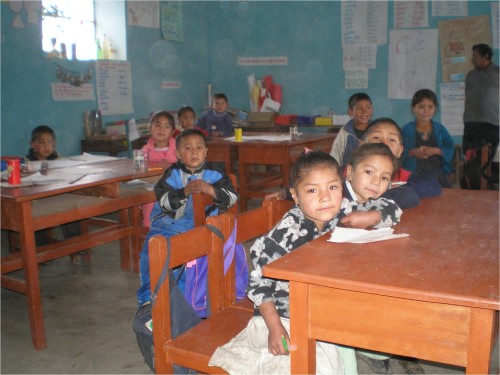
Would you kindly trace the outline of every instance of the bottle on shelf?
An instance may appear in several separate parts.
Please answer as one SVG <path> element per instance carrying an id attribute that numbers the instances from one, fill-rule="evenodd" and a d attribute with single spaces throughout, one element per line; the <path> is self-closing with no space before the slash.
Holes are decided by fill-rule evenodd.
<path id="1" fill-rule="evenodd" d="M 103 52 L 101 44 L 100 38 L 98 38 L 96 39 L 97 55 L 97 60 L 99 60 L 103 59 Z"/>
<path id="2" fill-rule="evenodd" d="M 101 47 L 103 52 L 103 59 L 107 60 L 110 59 L 110 47 L 109 40 L 106 34 L 104 34 Z"/>

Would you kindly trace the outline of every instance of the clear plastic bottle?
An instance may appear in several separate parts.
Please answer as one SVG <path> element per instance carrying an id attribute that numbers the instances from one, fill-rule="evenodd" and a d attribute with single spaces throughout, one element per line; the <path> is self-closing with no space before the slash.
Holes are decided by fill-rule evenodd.
<path id="1" fill-rule="evenodd" d="M 110 47 L 108 38 L 106 34 L 104 34 L 102 41 L 102 46 L 101 46 L 103 54 L 103 59 L 108 60 L 110 57 Z"/>

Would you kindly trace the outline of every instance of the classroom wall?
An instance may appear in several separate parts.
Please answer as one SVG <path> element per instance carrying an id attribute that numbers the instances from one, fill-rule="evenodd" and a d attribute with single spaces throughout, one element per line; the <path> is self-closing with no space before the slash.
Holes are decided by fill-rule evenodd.
<path id="1" fill-rule="evenodd" d="M 232 107 L 249 110 L 247 75 L 253 73 L 259 78 L 265 74 L 272 74 L 275 82 L 283 85 L 283 109 L 285 113 L 324 114 L 332 107 L 336 113 L 346 113 L 348 97 L 358 90 L 345 90 L 342 63 L 340 1 L 184 1 L 183 7 L 184 43 L 161 40 L 160 30 L 131 26 L 126 26 L 128 58 L 131 64 L 134 113 L 104 118 L 104 121 L 148 117 L 151 112 L 160 109 L 175 110 L 184 104 L 192 105 L 199 114 L 207 103 L 207 84 L 213 84 L 214 92 L 222 91 L 227 94 Z M 57 133 L 58 150 L 61 155 L 80 154 L 80 140 L 83 136 L 82 116 L 84 111 L 97 108 L 96 101 L 52 101 L 51 83 L 57 82 L 55 61 L 70 70 L 85 71 L 90 63 L 46 58 L 41 49 L 40 25 L 28 24 L 25 13 L 21 12 L 25 26 L 22 30 L 10 26 L 15 15 L 6 2 L 1 2 L 1 75 L 1 155 L 20 155 L 28 153 L 30 131 L 39 124 L 49 124 Z M 369 69 L 369 88 L 365 91 L 373 98 L 375 111 L 374 117 L 391 116 L 401 125 L 411 120 L 410 100 L 387 99 L 388 45 L 381 45 L 377 53 L 377 69 Z M 237 66 L 237 56 L 288 56 L 288 66 Z M 469 16 L 489 14 L 491 1 L 468 1 Z M 161 81 L 181 81 L 181 89 L 160 89 Z M 430 28 L 437 28 L 439 20 L 450 20 L 454 17 L 433 17 L 429 15 Z M 393 3 L 388 2 L 388 30 L 393 28 Z M 436 89 L 438 96 L 441 79 L 441 68 L 438 55 L 438 64 Z M 498 65 L 500 53 L 496 48 L 494 59 Z M 461 137 L 454 137 L 457 144 Z M 441 120 L 438 112 L 436 119 Z"/>

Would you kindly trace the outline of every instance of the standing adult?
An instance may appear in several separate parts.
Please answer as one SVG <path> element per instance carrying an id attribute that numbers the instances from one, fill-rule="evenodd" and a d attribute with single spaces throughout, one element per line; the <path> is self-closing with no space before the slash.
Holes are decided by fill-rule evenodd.
<path id="1" fill-rule="evenodd" d="M 479 189 L 482 170 L 480 159 L 480 148 L 486 144 L 492 144 L 488 161 L 491 162 L 493 155 L 497 149 L 499 141 L 499 66 L 493 63 L 493 50 L 489 45 L 482 43 L 472 46 L 472 62 L 475 68 L 467 74 L 465 84 L 465 108 L 463 118 L 464 123 L 463 150 L 465 157 L 464 174 L 462 180 L 462 188 L 471 189 Z M 498 180 L 498 162 L 492 165 L 492 178 Z"/>

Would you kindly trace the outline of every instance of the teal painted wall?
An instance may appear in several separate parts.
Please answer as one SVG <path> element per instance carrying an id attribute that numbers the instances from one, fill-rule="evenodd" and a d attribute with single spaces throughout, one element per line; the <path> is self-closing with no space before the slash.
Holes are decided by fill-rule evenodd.
<path id="1" fill-rule="evenodd" d="M 160 109 L 175 110 L 184 104 L 190 104 L 199 113 L 207 103 L 207 85 L 211 83 L 215 91 L 223 91 L 228 95 L 230 106 L 245 110 L 249 109 L 246 75 L 253 73 L 258 77 L 271 73 L 275 81 L 283 86 L 283 109 L 286 113 L 323 114 L 331 107 L 339 114 L 346 111 L 348 97 L 358 90 L 344 90 L 344 74 L 342 67 L 340 1 L 247 1 L 216 1 L 198 2 L 184 1 L 183 5 L 184 43 L 162 41 L 159 30 L 130 26 L 126 27 L 128 58 L 131 63 L 134 113 L 121 116 L 105 117 L 103 121 L 148 117 L 151 112 Z M 97 108 L 95 101 L 57 102 L 52 101 L 51 83 L 56 82 L 54 61 L 44 57 L 41 48 L 40 25 L 27 24 L 26 13 L 21 12 L 26 28 L 17 29 L 10 26 L 15 15 L 6 3 L 1 2 L 1 155 L 23 155 L 28 151 L 30 131 L 39 124 L 49 124 L 57 133 L 58 152 L 62 155 L 80 154 L 80 140 L 83 136 L 82 115 L 85 110 Z M 373 98 L 375 110 L 374 117 L 391 116 L 401 125 L 411 120 L 410 100 L 387 100 L 387 87 L 388 45 L 378 47 L 377 58 L 377 69 L 369 69 L 369 88 L 365 91 Z M 237 66 L 237 56 L 288 56 L 288 66 Z M 490 14 L 490 1 L 468 1 L 469 16 Z M 66 68 L 77 71 L 87 70 L 88 62 L 56 61 Z M 181 89 L 161 90 L 160 85 L 161 80 L 181 81 Z M 454 18 L 429 16 L 430 28 L 437 28 L 438 21 Z M 388 2 L 388 30 L 392 29 L 393 17 L 392 2 Z M 436 91 L 438 95 L 441 78 L 440 61 L 438 67 Z M 494 60 L 498 64 L 498 49 Z M 438 112 L 436 119 L 441 120 Z"/>

